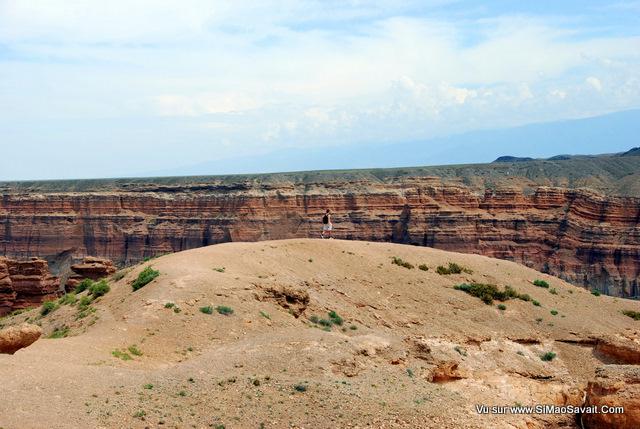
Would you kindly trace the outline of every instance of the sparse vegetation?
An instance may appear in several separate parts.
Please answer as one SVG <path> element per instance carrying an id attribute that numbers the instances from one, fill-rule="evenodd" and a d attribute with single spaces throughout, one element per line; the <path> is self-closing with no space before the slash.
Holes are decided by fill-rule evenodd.
<path id="1" fill-rule="evenodd" d="M 558 314 L 558 311 L 554 309 L 550 310 L 550 313 L 555 316 L 556 315 Z"/>
<path id="2" fill-rule="evenodd" d="M 499 304 L 497 307 L 498 309 L 502 311 L 506 310 L 506 305 L 502 304 Z"/>
<path id="3" fill-rule="evenodd" d="M 330 318 L 332 323 L 339 326 L 343 325 L 343 319 L 334 311 L 330 311 L 328 314 L 329 318 Z"/>
<path id="4" fill-rule="evenodd" d="M 87 278 L 88 279 L 83 279 L 76 287 L 74 291 L 77 294 L 81 293 L 88 289 L 93 285 L 93 281 L 92 280 Z"/>
<path id="5" fill-rule="evenodd" d="M 213 268 L 213 270 L 220 273 L 224 273 L 225 271 L 225 267 L 216 267 L 218 268 Z"/>
<path id="6" fill-rule="evenodd" d="M 110 291 L 110 287 L 105 279 L 100 281 L 92 284 L 89 288 L 89 293 L 95 298 L 93 299 L 103 296 Z"/>
<path id="7" fill-rule="evenodd" d="M 409 269 L 413 269 L 414 267 L 414 265 L 406 261 L 403 261 L 401 258 L 397 257 L 394 256 L 392 259 L 392 264 L 393 264 Z"/>
<path id="8" fill-rule="evenodd" d="M 411 368 L 407 368 L 406 370 L 407 374 L 410 378 L 413 378 L 414 377 L 414 373 L 412 369 Z"/>
<path id="9" fill-rule="evenodd" d="M 505 287 L 504 291 L 500 291 L 496 285 L 477 283 L 472 283 L 470 284 L 461 284 L 454 286 L 454 289 L 462 291 L 479 298 L 486 304 L 490 305 L 495 300 L 500 301 L 504 301 L 514 298 L 526 300 L 531 298 L 527 295 L 521 295 L 514 289 L 509 286 Z"/>
<path id="10" fill-rule="evenodd" d="M 44 302 L 39 313 L 43 316 L 45 316 L 58 309 L 58 304 L 54 301 L 46 301 L 48 302 Z"/>
<path id="11" fill-rule="evenodd" d="M 153 389 L 154 385 L 149 383 L 143 386 L 144 389 L 149 390 Z"/>
<path id="12" fill-rule="evenodd" d="M 57 302 L 61 305 L 73 305 L 77 302 L 77 298 L 75 293 L 71 292 L 72 293 L 67 293 L 61 297 Z"/>
<path id="13" fill-rule="evenodd" d="M 67 337 L 70 330 L 70 328 L 66 326 L 62 326 L 64 327 L 56 327 L 48 337 L 49 338 L 53 339 L 57 339 Z"/>
<path id="14" fill-rule="evenodd" d="M 166 304 L 165 302 L 164 308 L 168 308 L 167 309 L 175 307 L 175 303 L 171 302 L 167 302 Z"/>
<path id="15" fill-rule="evenodd" d="M 113 274 L 111 278 L 114 282 L 116 282 L 124 278 L 126 275 L 128 271 L 129 270 L 120 270 Z"/>
<path id="16" fill-rule="evenodd" d="M 136 291 L 148 284 L 161 274 L 158 270 L 154 270 L 152 267 L 148 266 L 142 271 L 141 271 L 136 280 L 132 283 L 132 287 L 133 291 Z"/>
<path id="17" fill-rule="evenodd" d="M 296 392 L 300 392 L 300 393 L 308 391 L 307 390 L 307 386 L 304 384 L 297 384 L 293 387 Z"/>
<path id="18" fill-rule="evenodd" d="M 176 313 L 176 314 L 181 312 L 181 309 L 179 307 L 175 306 L 173 309 L 174 313 Z"/>
<path id="19" fill-rule="evenodd" d="M 205 314 L 213 314 L 213 307 L 211 306 L 203 306 L 205 307 L 200 307 L 199 311 Z"/>
<path id="20" fill-rule="evenodd" d="M 429 269 L 427 265 L 425 264 L 421 264 L 417 267 L 421 270 L 424 271 L 428 271 Z"/>
<path id="21" fill-rule="evenodd" d="M 541 360 L 546 361 L 551 361 L 557 356 L 556 353 L 550 351 L 545 353 L 540 356 Z"/>
<path id="22" fill-rule="evenodd" d="M 134 418 L 138 418 L 142 419 L 146 414 L 146 412 L 144 410 L 140 410 L 133 414 L 133 415 Z"/>
<path id="23" fill-rule="evenodd" d="M 263 311 L 260 311 L 259 314 L 263 317 L 270 320 L 271 318 L 269 314 Z"/>
<path id="24" fill-rule="evenodd" d="M 132 345 L 128 347 L 129 354 L 130 353 L 135 356 L 142 356 L 143 354 L 143 353 L 136 345 Z"/>
<path id="25" fill-rule="evenodd" d="M 543 280 L 537 279 L 533 281 L 533 284 L 536 286 L 544 288 L 549 288 L 549 283 Z"/>
<path id="26" fill-rule="evenodd" d="M 532 304 L 535 306 L 541 306 L 540 302 L 536 300 L 532 300 Z"/>
<path id="27" fill-rule="evenodd" d="M 640 312 L 631 310 L 623 310 L 622 313 L 627 316 L 635 320 L 640 320 Z"/>
<path id="28" fill-rule="evenodd" d="M 231 307 L 225 306 L 218 306 L 215 308 L 218 313 L 222 315 L 231 315 L 235 312 L 234 311 Z"/>
<path id="29" fill-rule="evenodd" d="M 350 325 L 349 329 L 352 330 L 356 330 L 359 328 L 355 325 Z"/>
<path id="30" fill-rule="evenodd" d="M 601 295 L 600 291 L 599 291 L 595 289 L 594 288 L 591 292 L 591 294 L 597 297 Z"/>
<path id="31" fill-rule="evenodd" d="M 443 266 L 439 266 L 436 268 L 436 272 L 441 275 L 459 274 L 463 272 L 472 275 L 473 271 L 467 268 L 461 266 L 456 263 L 450 262 L 447 267 Z"/>
<path id="32" fill-rule="evenodd" d="M 558 293 L 556 289 L 555 288 L 551 288 L 550 290 L 549 288 L 549 292 L 554 295 L 557 295 Z"/>
<path id="33" fill-rule="evenodd" d="M 120 350 L 113 350 L 112 352 L 112 356 L 113 356 L 120 359 L 125 361 L 132 360 L 132 357 L 126 352 L 124 352 Z"/>

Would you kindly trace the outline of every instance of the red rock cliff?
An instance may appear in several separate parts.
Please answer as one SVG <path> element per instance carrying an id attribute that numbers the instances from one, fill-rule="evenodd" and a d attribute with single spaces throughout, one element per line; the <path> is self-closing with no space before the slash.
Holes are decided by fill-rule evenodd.
<path id="1" fill-rule="evenodd" d="M 434 177 L 410 177 L 378 179 L 342 178 L 338 180 L 309 181 L 240 179 L 236 182 L 227 179 L 171 183 L 167 181 L 121 183 L 101 189 L 95 186 L 88 191 L 8 189 L 0 201 L 0 254 L 15 257 L 41 256 L 55 262 L 65 258 L 78 259 L 88 255 L 108 258 L 118 263 L 131 263 L 152 255 L 182 250 L 227 241 L 249 241 L 298 237 L 318 237 L 322 213 L 326 207 L 334 210 L 335 236 L 339 238 L 409 243 L 462 252 L 475 253 L 516 261 L 561 277 L 576 284 L 599 289 L 605 293 L 621 296 L 638 296 L 640 265 L 640 199 L 631 197 L 609 197 L 591 191 L 553 187 L 535 187 L 526 192 L 519 186 L 484 191 Z"/>
<path id="2" fill-rule="evenodd" d="M 25 261 L 17 261 L 0 257 L 0 317 L 12 311 L 38 305 L 45 301 L 57 298 L 60 294 L 60 282 L 59 278 L 52 276 L 49 270 L 47 261 L 36 258 Z"/>

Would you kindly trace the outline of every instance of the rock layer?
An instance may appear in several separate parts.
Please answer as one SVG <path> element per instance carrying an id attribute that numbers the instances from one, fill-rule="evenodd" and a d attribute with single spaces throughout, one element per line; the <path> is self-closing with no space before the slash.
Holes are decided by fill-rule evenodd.
<path id="1" fill-rule="evenodd" d="M 588 382 L 585 406 L 596 406 L 600 408 L 624 407 L 624 413 L 591 413 L 582 415 L 582 422 L 585 428 L 594 429 L 616 428 L 623 429 L 634 429 L 640 427 L 640 367 L 636 365 L 606 365 L 597 369 L 595 380 Z"/>
<path id="2" fill-rule="evenodd" d="M 47 260 L 35 258 L 25 261 L 18 261 L 4 258 L 0 258 L 0 316 L 4 315 L 13 311 L 38 305 L 47 300 L 55 299 L 60 295 L 60 279 L 50 274 Z"/>
<path id="3" fill-rule="evenodd" d="M 319 237 L 322 214 L 327 207 L 334 211 L 334 236 L 338 238 L 396 242 L 427 246 L 453 251 L 475 253 L 515 261 L 562 278 L 577 285 L 598 289 L 607 294 L 627 297 L 640 295 L 640 198 L 607 196 L 590 190 L 540 186 L 532 188 L 520 186 L 481 187 L 429 176 L 384 177 L 380 179 L 340 176 L 299 181 L 242 177 L 235 180 L 219 178 L 118 182 L 102 189 L 89 186 L 87 191 L 6 186 L 0 204 L 0 253 L 12 257 L 42 256 L 58 265 L 90 255 L 108 258 L 119 264 L 129 264 L 150 256 L 223 242 L 306 237 Z"/>
<path id="4" fill-rule="evenodd" d="M 108 276 L 116 272 L 116 268 L 111 260 L 89 256 L 84 258 L 82 262 L 71 266 L 71 270 L 73 274 L 69 276 L 65 284 L 66 291 L 72 291 L 83 279 L 99 280 Z"/>

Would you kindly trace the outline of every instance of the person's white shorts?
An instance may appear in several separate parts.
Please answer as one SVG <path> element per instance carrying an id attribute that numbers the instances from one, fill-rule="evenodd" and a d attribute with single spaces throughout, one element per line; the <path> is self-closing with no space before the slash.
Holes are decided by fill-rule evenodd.
<path id="1" fill-rule="evenodd" d="M 332 229 L 332 225 L 330 224 L 324 224 L 322 228 L 323 231 L 331 231 Z"/>

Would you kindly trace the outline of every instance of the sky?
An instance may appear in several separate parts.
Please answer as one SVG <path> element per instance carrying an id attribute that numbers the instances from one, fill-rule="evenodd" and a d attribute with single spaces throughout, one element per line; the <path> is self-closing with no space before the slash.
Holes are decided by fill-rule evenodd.
<path id="1" fill-rule="evenodd" d="M 330 159 L 333 147 L 367 147 L 436 140 L 463 133 L 582 118 L 640 108 L 640 1 L 537 1 L 371 0 L 227 1 L 201 0 L 0 0 L 0 180 L 136 176 L 204 162 L 260 156 L 290 150 L 326 153 Z M 448 163 L 445 156 L 434 161 Z"/>

